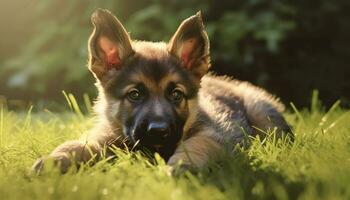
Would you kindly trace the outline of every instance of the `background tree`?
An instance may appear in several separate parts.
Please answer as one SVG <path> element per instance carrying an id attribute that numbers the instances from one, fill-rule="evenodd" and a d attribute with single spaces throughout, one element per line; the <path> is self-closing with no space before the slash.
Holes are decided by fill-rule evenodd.
<path id="1" fill-rule="evenodd" d="M 12 98 L 26 99 L 31 101 L 48 100 L 63 100 L 61 90 L 65 90 L 77 94 L 87 93 L 94 94 L 93 80 L 86 67 L 87 51 L 86 42 L 91 30 L 90 16 L 94 9 L 100 7 L 110 9 L 124 23 L 134 39 L 151 40 L 157 41 L 162 40 L 167 41 L 181 20 L 202 9 L 206 26 L 211 40 L 212 70 L 219 74 L 232 75 L 236 78 L 253 82 L 280 96 L 284 102 L 294 102 L 301 107 L 309 103 L 312 89 L 319 89 L 321 99 L 328 106 L 338 99 L 342 100 L 344 106 L 349 106 L 350 92 L 350 50 L 349 46 L 350 24 L 350 4 L 348 0 L 330 1 L 326 0 L 312 1 L 243 0 L 229 1 L 199 0 L 147 0 L 109 1 L 105 0 L 93 1 L 77 0 L 73 1 L 63 0 L 44 1 L 40 0 L 2 0 L 0 8 L 0 23 L 1 27 L 0 48 L 0 94 Z"/>

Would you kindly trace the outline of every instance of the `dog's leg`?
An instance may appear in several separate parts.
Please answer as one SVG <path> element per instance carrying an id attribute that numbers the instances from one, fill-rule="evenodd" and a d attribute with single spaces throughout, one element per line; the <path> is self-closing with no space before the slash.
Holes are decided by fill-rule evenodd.
<path id="1" fill-rule="evenodd" d="M 32 167 L 32 171 L 38 173 L 42 171 L 44 165 L 47 160 L 52 160 L 55 166 L 58 166 L 61 172 L 63 173 L 67 171 L 71 165 L 78 165 L 82 163 L 91 162 L 91 165 L 102 156 L 106 149 L 108 153 L 108 148 L 111 144 L 118 146 L 122 141 L 109 129 L 103 126 L 103 128 L 97 127 L 90 132 L 79 140 L 75 140 L 66 142 L 60 145 L 55 149 L 52 152 L 49 156 L 44 157 L 37 160 Z"/>
<path id="2" fill-rule="evenodd" d="M 222 148 L 219 143 L 209 136 L 197 134 L 197 135 L 190 138 L 182 142 L 176 150 L 174 154 L 169 159 L 167 164 L 171 167 L 170 172 L 172 175 L 183 172 L 183 170 L 196 168 L 200 168 L 205 167 L 209 160 L 216 158 Z M 178 166 L 176 165 L 181 164 Z"/>
<path id="3" fill-rule="evenodd" d="M 88 142 L 77 140 L 69 141 L 64 143 L 60 145 L 48 156 L 37 160 L 32 167 L 32 170 L 37 173 L 41 172 L 43 170 L 44 164 L 48 160 L 52 160 L 55 166 L 58 166 L 62 173 L 66 172 L 72 164 L 79 164 L 87 162 L 94 157 L 99 156 L 98 154 L 101 152 L 101 146 L 94 142 Z"/>

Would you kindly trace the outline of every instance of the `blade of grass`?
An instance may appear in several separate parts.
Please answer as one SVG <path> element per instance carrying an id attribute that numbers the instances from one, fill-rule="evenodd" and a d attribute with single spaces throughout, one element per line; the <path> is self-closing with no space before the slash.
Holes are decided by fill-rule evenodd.
<path id="1" fill-rule="evenodd" d="M 68 94 L 69 99 L 72 105 L 73 110 L 77 115 L 80 119 L 84 119 L 84 115 L 83 115 L 79 106 L 76 100 L 76 99 L 73 94 Z"/>
<path id="2" fill-rule="evenodd" d="M 4 124 L 4 109 L 3 105 L 1 105 L 0 116 L 0 148 L 2 147 L 3 139 L 3 132 L 4 128 L 3 130 Z"/>
<path id="3" fill-rule="evenodd" d="M 32 104 L 31 106 L 30 106 L 25 118 L 23 126 L 21 130 L 21 132 L 25 132 L 30 126 L 31 120 L 31 116 L 33 108 Z"/>
<path id="4" fill-rule="evenodd" d="M 69 98 L 67 93 L 64 91 L 62 91 L 63 94 L 66 100 L 66 102 L 67 102 L 69 107 L 72 112 L 73 110 L 72 104 Z"/>
<path id="5" fill-rule="evenodd" d="M 84 101 L 85 105 L 86 108 L 89 113 L 91 113 L 93 111 L 91 101 L 89 95 L 85 93 L 83 96 Z"/>
<path id="6" fill-rule="evenodd" d="M 317 113 L 316 112 L 320 109 L 318 109 L 320 104 L 319 103 L 319 94 L 318 90 L 313 90 L 312 94 L 311 105 L 311 114 Z"/>
<path id="7" fill-rule="evenodd" d="M 305 121 L 301 114 L 294 104 L 291 102 L 290 104 L 293 110 L 297 116 L 300 121 L 304 124 L 305 124 Z"/>
<path id="8" fill-rule="evenodd" d="M 319 126 L 321 126 L 321 128 L 324 124 L 328 119 L 328 118 L 330 115 L 331 114 L 335 111 L 334 110 L 338 108 L 340 104 L 340 100 L 337 100 L 331 107 L 328 111 L 322 118 L 320 121 Z"/>

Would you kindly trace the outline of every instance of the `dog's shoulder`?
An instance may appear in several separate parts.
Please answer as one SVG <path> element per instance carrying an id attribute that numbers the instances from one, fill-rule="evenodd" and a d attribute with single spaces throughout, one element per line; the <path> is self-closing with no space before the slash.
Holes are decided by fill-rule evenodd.
<path id="1" fill-rule="evenodd" d="M 276 109 L 280 112 L 283 112 L 285 107 L 280 101 L 280 100 L 260 87 L 255 86 L 249 82 L 237 80 L 227 76 L 217 76 L 210 74 L 203 77 L 201 81 L 201 92 L 208 93 L 217 96 L 230 96 L 234 99 L 238 99 L 242 100 L 245 105 L 250 105 L 263 106 L 262 103 L 268 104 Z"/>
<path id="2" fill-rule="evenodd" d="M 216 131 L 211 137 L 213 137 L 217 140 L 222 141 L 232 141 L 235 143 L 240 142 L 244 136 L 244 131 L 249 134 L 251 134 L 252 130 L 248 120 L 246 110 L 244 104 L 244 100 L 241 95 L 237 94 L 233 88 L 237 86 L 232 84 L 228 78 L 224 77 L 220 77 L 211 75 L 205 75 L 201 80 L 201 87 L 198 94 L 198 104 L 202 115 L 208 119 L 206 124 L 210 124 Z"/>

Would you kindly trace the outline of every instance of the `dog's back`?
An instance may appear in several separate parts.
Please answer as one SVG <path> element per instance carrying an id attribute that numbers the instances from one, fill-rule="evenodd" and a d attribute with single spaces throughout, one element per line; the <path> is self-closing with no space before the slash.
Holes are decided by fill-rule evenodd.
<path id="1" fill-rule="evenodd" d="M 285 109 L 282 103 L 272 95 L 266 92 L 266 91 L 247 82 L 243 82 L 225 77 L 219 77 L 211 75 L 207 75 L 202 78 L 201 87 L 199 94 L 199 104 L 203 114 L 209 118 L 211 124 L 219 131 L 214 136 L 219 140 L 229 142 L 240 143 L 242 140 L 245 134 L 254 136 L 258 134 L 263 135 L 270 130 L 276 129 L 277 137 L 281 137 L 283 133 L 289 133 L 291 132 L 290 128 L 284 119 L 281 113 Z"/>

